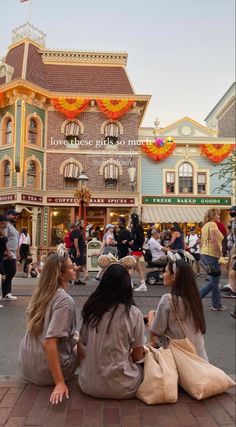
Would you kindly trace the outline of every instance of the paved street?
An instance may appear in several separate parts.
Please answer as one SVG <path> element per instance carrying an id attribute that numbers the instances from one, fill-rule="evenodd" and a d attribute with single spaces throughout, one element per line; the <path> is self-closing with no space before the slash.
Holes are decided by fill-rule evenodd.
<path id="1" fill-rule="evenodd" d="M 0 310 L 0 340 L 1 344 L 0 355 L 0 375 L 15 375 L 17 371 L 16 362 L 16 356 L 20 340 L 24 333 L 25 310 L 33 290 L 37 282 L 37 279 L 29 279 L 15 278 L 14 283 L 13 292 L 19 297 L 17 301 L 13 302 L 3 302 L 5 308 Z M 224 298 L 223 303 L 230 309 L 225 312 L 213 312 L 210 310 L 211 302 L 211 298 L 205 298 L 203 301 L 207 325 L 207 331 L 205 339 L 207 351 L 210 361 L 230 374 L 235 374 L 235 320 L 228 314 L 233 309 L 235 302 L 233 299 Z M 147 313 L 149 309 L 155 309 L 160 298 L 166 291 L 163 286 L 149 286 L 147 292 L 143 292 L 135 293 L 135 302 L 139 306 L 143 313 Z M 87 298 L 93 291 L 97 285 L 92 278 L 87 282 L 87 286 L 69 286 L 69 292 L 75 299 L 77 310 L 78 329 L 80 324 L 80 311 Z M 198 280 L 201 287 L 205 282 L 203 277 Z M 226 278 L 222 277 L 221 284 L 226 284 Z M 134 283 L 138 283 L 138 279 L 134 279 Z M 94 278 L 94 273 L 90 275 Z"/>
<path id="2" fill-rule="evenodd" d="M 71 396 L 68 402 L 64 402 L 60 407 L 52 407 L 47 403 L 51 388 L 45 388 L 29 385 L 20 387 L 16 380 L 17 367 L 16 363 L 17 353 L 20 340 L 24 332 L 25 310 L 38 279 L 31 279 L 15 278 L 14 283 L 14 294 L 18 295 L 18 301 L 4 303 L 4 309 L 0 309 L 0 343 L 0 425 L 13 426 L 81 426 L 85 427 L 120 426 L 128 427 L 149 426 L 202 426 L 206 427 L 223 426 L 233 427 L 235 418 L 234 389 L 215 398 L 207 399 L 203 402 L 196 402 L 181 390 L 179 396 L 178 403 L 174 405 L 158 405 L 150 407 L 134 399 L 128 401 L 98 400 L 85 396 L 78 390 L 76 380 L 70 385 Z M 223 300 L 229 311 L 215 313 L 210 311 L 211 299 L 207 298 L 204 301 L 204 309 L 207 323 L 206 346 L 210 361 L 231 375 L 235 374 L 235 321 L 228 315 L 233 308 L 235 301 L 231 299 Z M 161 296 L 165 291 L 163 286 L 148 287 L 148 292 L 135 294 L 135 301 L 144 313 L 151 309 L 155 308 Z M 80 310 L 89 295 L 98 284 L 91 278 L 85 286 L 70 286 L 69 291 L 74 298 L 76 303 L 78 320 L 78 329 L 80 322 Z M 199 281 L 199 286 L 205 282 L 203 277 Z M 227 278 L 223 278 L 221 284 L 225 283 Z M 133 281 L 138 283 L 137 279 Z"/>

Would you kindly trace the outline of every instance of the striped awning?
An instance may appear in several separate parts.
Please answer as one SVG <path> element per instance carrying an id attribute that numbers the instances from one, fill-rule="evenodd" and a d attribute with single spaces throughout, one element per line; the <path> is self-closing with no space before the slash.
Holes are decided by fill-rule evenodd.
<path id="1" fill-rule="evenodd" d="M 66 136 L 79 136 L 80 132 L 80 126 L 75 122 L 69 122 L 66 126 L 65 132 Z"/>
<path id="2" fill-rule="evenodd" d="M 113 179 L 118 180 L 119 174 L 119 170 L 117 166 L 111 163 L 108 163 L 104 168 L 104 178 L 107 179 Z"/>
<path id="3" fill-rule="evenodd" d="M 68 180 L 78 180 L 78 178 L 80 174 L 79 166 L 77 164 L 73 163 L 69 163 L 65 166 L 63 174 L 65 179 Z"/>
<path id="4" fill-rule="evenodd" d="M 119 128 L 117 124 L 115 123 L 108 123 L 105 127 L 105 137 L 111 136 L 118 137 L 119 135 Z"/>
<path id="5" fill-rule="evenodd" d="M 155 222 L 156 223 L 164 223 L 162 222 L 169 223 L 178 222 L 195 223 L 195 222 L 199 223 L 203 221 L 204 215 L 207 210 L 210 206 L 172 206 L 165 205 L 161 206 L 142 206 L 142 222 L 147 223 Z"/>

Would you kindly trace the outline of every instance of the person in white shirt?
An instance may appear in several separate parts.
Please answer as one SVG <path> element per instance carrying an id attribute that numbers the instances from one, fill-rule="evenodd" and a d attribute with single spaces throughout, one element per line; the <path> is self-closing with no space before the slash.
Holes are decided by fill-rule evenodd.
<path id="1" fill-rule="evenodd" d="M 22 262 L 22 260 L 26 259 L 29 252 L 31 241 L 29 233 L 28 233 L 26 227 L 22 228 L 22 229 L 19 241 L 19 245 L 20 261 L 18 262 Z"/>
<path id="2" fill-rule="evenodd" d="M 199 265 L 200 257 L 200 240 L 198 236 L 195 231 L 195 227 L 190 227 L 190 234 L 186 237 L 185 242 L 185 249 L 189 251 L 193 257 L 194 257 L 196 266 L 197 274 L 198 278 L 200 275 L 200 263 Z"/>
<path id="3" fill-rule="evenodd" d="M 152 256 L 152 263 L 168 262 L 167 261 L 167 257 L 164 253 L 164 247 L 156 240 L 159 238 L 159 234 L 157 230 L 153 230 L 151 239 L 149 241 L 149 248 L 151 252 Z"/>

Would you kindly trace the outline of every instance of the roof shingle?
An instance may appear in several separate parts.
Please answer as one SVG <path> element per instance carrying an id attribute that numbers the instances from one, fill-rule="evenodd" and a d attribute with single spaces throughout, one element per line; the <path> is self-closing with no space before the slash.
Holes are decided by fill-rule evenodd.
<path id="1" fill-rule="evenodd" d="M 82 65 L 78 64 L 72 65 L 68 64 L 44 64 L 40 53 L 37 47 L 30 43 L 29 45 L 26 75 L 26 80 L 38 85 L 53 92 L 67 92 L 89 94 L 95 93 L 108 94 L 134 94 L 133 90 L 126 73 L 125 69 L 121 66 L 112 66 Z M 14 72 L 12 80 L 21 78 L 24 50 L 24 42 L 22 44 L 10 50 L 6 58 L 6 63 L 14 67 Z"/>

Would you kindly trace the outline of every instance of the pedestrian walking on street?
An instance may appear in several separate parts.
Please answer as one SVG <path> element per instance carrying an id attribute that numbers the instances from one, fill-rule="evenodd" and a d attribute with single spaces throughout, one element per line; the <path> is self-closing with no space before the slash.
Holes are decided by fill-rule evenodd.
<path id="1" fill-rule="evenodd" d="M 207 284 L 200 289 L 200 295 L 202 299 L 211 292 L 212 300 L 212 304 L 211 311 L 224 311 L 228 309 L 222 305 L 221 301 L 221 297 L 219 285 L 221 272 L 219 261 L 222 251 L 222 242 L 224 237 L 217 227 L 217 223 L 220 218 L 220 210 L 217 208 L 211 208 L 207 210 L 204 218 L 202 231 L 201 238 L 201 262 L 208 270 L 209 280 Z"/>
<path id="2" fill-rule="evenodd" d="M 74 230 L 73 230 L 71 234 L 71 238 L 72 246 L 70 250 L 70 256 L 72 260 L 75 264 L 77 273 L 76 280 L 74 283 L 76 285 L 83 285 L 87 284 L 79 279 L 80 272 L 86 268 L 85 244 L 85 240 L 83 235 L 84 221 L 81 219 L 76 226 Z"/>
<path id="3" fill-rule="evenodd" d="M 20 259 L 19 261 L 20 263 L 27 258 L 28 253 L 29 255 L 31 241 L 29 233 L 28 233 L 26 227 L 22 228 L 22 229 L 19 241 L 19 247 Z"/>
<path id="4" fill-rule="evenodd" d="M 147 291 L 147 287 L 145 283 L 144 276 L 140 263 L 140 259 L 143 255 L 142 250 L 145 238 L 144 237 L 144 232 L 143 228 L 140 224 L 139 222 L 139 218 L 137 214 L 133 213 L 132 215 L 131 213 L 131 224 L 130 231 L 131 239 L 130 243 L 132 252 L 132 256 L 134 256 L 136 263 L 135 268 L 140 278 L 141 283 L 139 287 L 134 290 L 138 291 Z"/>
<path id="5" fill-rule="evenodd" d="M 19 233 L 15 228 L 18 213 L 14 209 L 10 209 L 6 212 L 7 224 L 6 230 L 7 244 L 7 251 L 4 257 L 3 266 L 5 273 L 5 277 L 2 283 L 2 300 L 17 300 L 16 296 L 12 295 L 11 291 L 12 289 L 12 280 L 16 273 L 16 263 L 18 255 L 19 249 Z"/>
<path id="6" fill-rule="evenodd" d="M 102 398 L 124 399 L 134 397 L 139 386 L 143 378 L 143 370 L 139 362 L 143 360 L 144 354 L 143 343 L 144 345 L 144 327 L 143 316 L 140 310 L 136 307 L 134 302 L 130 276 L 126 268 L 117 263 L 109 266 L 103 275 L 97 288 L 93 294 L 89 297 L 82 310 L 82 318 L 83 322 L 80 332 L 80 341 L 82 345 L 86 347 L 85 354 L 85 358 L 81 361 L 79 375 L 79 386 L 83 392 L 93 397 Z"/>
<path id="7" fill-rule="evenodd" d="M 200 239 L 195 230 L 195 227 L 190 227 L 190 231 L 188 236 L 186 237 L 185 242 L 186 247 L 184 248 L 188 251 L 189 251 L 194 258 L 196 266 L 197 275 L 199 278 L 200 274 L 200 263 L 199 265 L 200 257 Z"/>
<path id="8" fill-rule="evenodd" d="M 172 236 L 170 242 L 166 244 L 166 248 L 169 248 L 173 250 L 184 250 L 184 238 L 183 233 L 178 223 L 176 222 L 174 222 L 172 228 Z"/>
<path id="9" fill-rule="evenodd" d="M 66 291 L 68 282 L 75 279 L 76 273 L 72 262 L 68 256 L 61 256 L 56 253 L 47 257 L 40 279 L 27 309 L 27 331 L 20 345 L 18 357 L 18 364 L 20 372 L 20 376 L 26 381 L 39 385 L 55 385 L 49 401 L 54 404 L 62 401 L 64 397 L 69 397 L 67 383 L 72 377 L 78 365 L 78 355 L 81 348 L 78 342 L 78 333 L 76 330 L 76 319 L 75 304 L 73 299 Z"/>
<path id="10" fill-rule="evenodd" d="M 124 217 L 119 217 L 118 221 L 118 225 L 119 229 L 117 236 L 117 240 L 118 258 L 120 259 L 128 255 L 129 254 L 130 244 L 131 238 L 130 233 L 126 227 L 126 222 Z"/>

